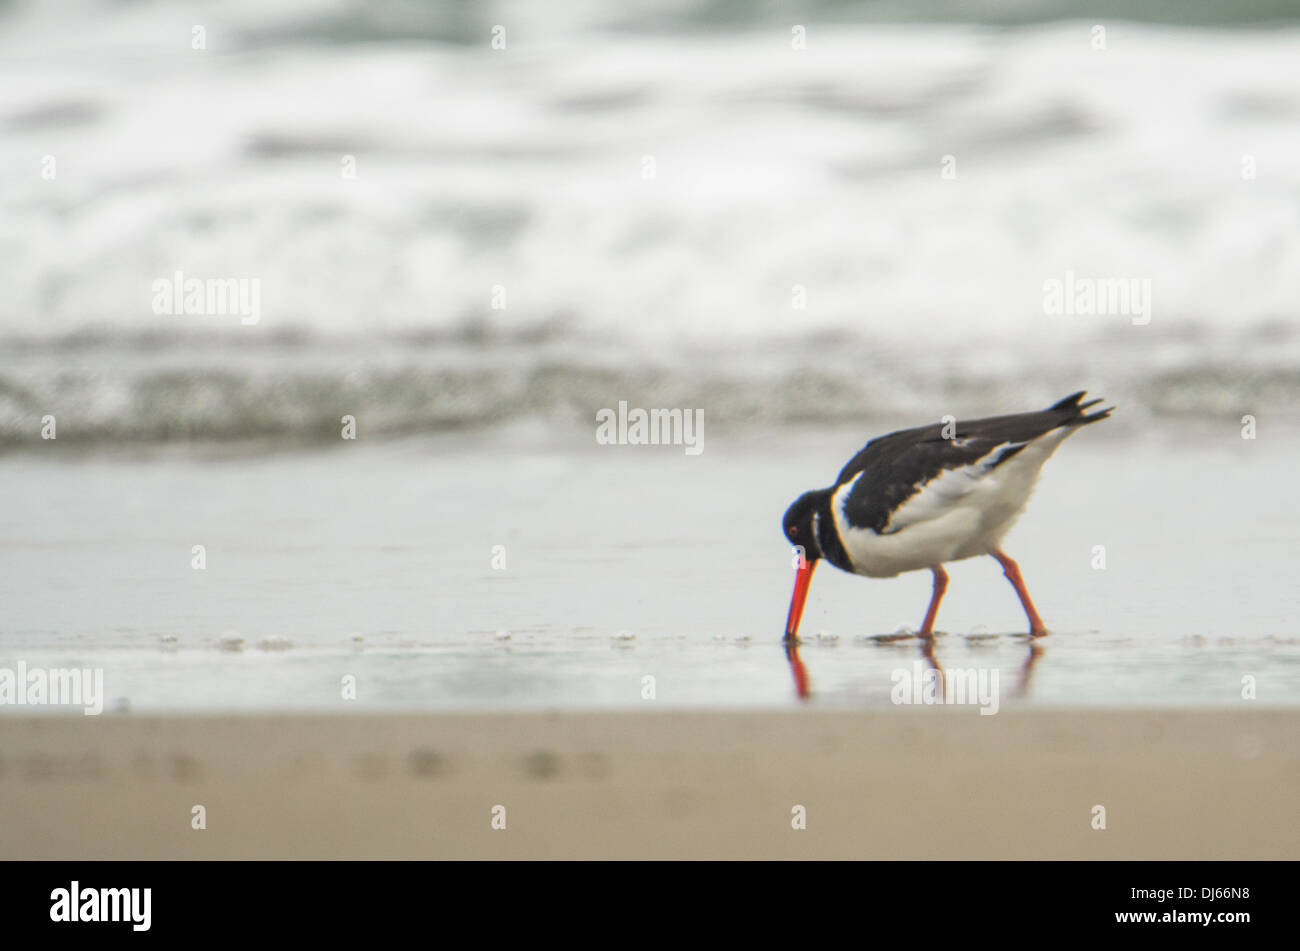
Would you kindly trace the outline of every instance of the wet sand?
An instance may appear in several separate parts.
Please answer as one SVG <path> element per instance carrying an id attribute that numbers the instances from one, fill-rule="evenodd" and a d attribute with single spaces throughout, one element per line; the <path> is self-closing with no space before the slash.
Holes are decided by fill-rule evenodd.
<path id="1" fill-rule="evenodd" d="M 911 707 L 880 712 L 812 711 L 379 715 L 0 717 L 0 809 L 6 817 L 1 859 L 686 858 L 949 858 L 1300 859 L 1295 790 L 1300 783 L 1300 710 L 1106 711 L 1022 710 L 981 717 L 976 711 Z M 206 829 L 191 828 L 193 806 L 206 809 Z M 796 806 L 806 809 L 806 830 L 791 828 Z M 1090 827 L 1098 804 L 1106 809 L 1106 829 Z M 495 806 L 505 806 L 505 830 L 492 828 Z"/>
<path id="2" fill-rule="evenodd" d="M 0 573 L 0 666 L 103 668 L 106 709 L 144 714 L 476 712 L 562 709 L 643 711 L 643 677 L 657 677 L 659 703 L 676 709 L 793 707 L 793 691 L 780 643 L 794 576 L 780 515 L 799 492 L 833 475 L 872 428 L 800 433 L 717 432 L 698 458 L 671 447 L 599 446 L 588 433 L 460 436 L 255 457 L 25 455 L 0 458 L 0 470 L 14 498 L 29 501 L 0 510 L 7 571 Z M 946 667 L 998 670 L 1007 708 L 1238 708 L 1247 674 L 1268 705 L 1300 703 L 1300 643 L 1295 624 L 1294 540 L 1300 533 L 1300 510 L 1291 504 L 1295 433 L 1247 443 L 1237 433 L 1169 427 L 1137 441 L 1124 437 L 1119 416 L 1113 431 L 1092 427 L 1061 448 L 1007 542 L 1050 629 L 1026 687 L 1025 619 L 996 561 L 982 557 L 950 565 L 951 584 L 938 617 L 937 659 Z M 866 580 L 826 567 L 814 579 L 803 624 L 804 654 L 818 707 L 889 709 L 893 673 L 918 661 L 920 644 L 891 635 L 919 625 L 930 595 L 929 572 Z M 339 695 L 345 675 L 359 683 L 355 701 Z M 192 568 L 193 547 L 206 549 L 205 570 Z"/>

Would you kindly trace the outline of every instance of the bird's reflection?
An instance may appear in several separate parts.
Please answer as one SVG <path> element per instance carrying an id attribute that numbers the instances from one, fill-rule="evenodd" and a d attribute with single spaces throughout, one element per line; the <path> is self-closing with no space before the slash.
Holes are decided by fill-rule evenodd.
<path id="1" fill-rule="evenodd" d="M 807 669 L 799 655 L 799 643 L 797 639 L 787 638 L 783 642 L 797 697 L 802 701 L 811 699 L 811 684 Z M 1028 653 L 1020 668 L 1016 695 L 1022 697 L 1028 694 L 1034 667 L 1045 652 L 1039 637 L 1030 637 L 1028 643 Z M 920 653 L 928 668 L 936 671 L 937 681 L 936 686 L 940 695 L 944 695 L 944 671 L 935 653 L 935 638 L 921 638 Z"/>
<path id="2" fill-rule="evenodd" d="M 1041 644 L 1041 638 L 1031 637 L 1028 644 L 1028 654 L 1020 670 L 1020 677 L 1018 685 L 1017 696 L 1027 696 L 1033 671 L 1035 665 L 1045 651 Z"/>
<path id="3" fill-rule="evenodd" d="M 928 668 L 934 670 L 936 674 L 936 686 L 939 696 L 945 696 L 944 670 L 935 657 L 934 650 L 935 638 L 931 636 L 921 638 L 920 648 L 922 657 Z"/>
<path id="4" fill-rule="evenodd" d="M 799 656 L 797 639 L 787 638 L 784 642 L 787 657 L 793 678 L 797 697 L 801 700 L 807 700 L 810 696 L 810 685 L 805 665 Z"/>

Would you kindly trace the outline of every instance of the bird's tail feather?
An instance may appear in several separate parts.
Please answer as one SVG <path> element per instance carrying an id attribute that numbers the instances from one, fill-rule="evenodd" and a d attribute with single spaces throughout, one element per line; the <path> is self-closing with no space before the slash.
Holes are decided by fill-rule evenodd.
<path id="1" fill-rule="evenodd" d="M 1086 395 L 1087 391 L 1079 391 L 1061 400 L 1049 407 L 1049 412 L 1057 412 L 1069 414 L 1067 418 L 1063 419 L 1061 425 L 1083 425 L 1108 418 L 1113 411 L 1115 407 L 1107 407 L 1093 413 L 1087 413 L 1083 411 L 1105 401 L 1099 398 L 1080 403 L 1080 400 Z"/>

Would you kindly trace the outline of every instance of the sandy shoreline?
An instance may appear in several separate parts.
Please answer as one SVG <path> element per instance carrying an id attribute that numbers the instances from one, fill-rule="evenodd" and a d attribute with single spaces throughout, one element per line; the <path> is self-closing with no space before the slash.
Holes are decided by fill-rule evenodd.
<path id="1" fill-rule="evenodd" d="M 314 716 L 0 717 L 0 809 L 6 817 L 2 859 L 328 858 L 1299 858 L 1300 846 L 1294 791 L 1300 781 L 1300 711 L 1011 711 L 985 718 L 968 711 L 474 714 Z M 1107 829 L 1095 832 L 1090 825 L 1094 805 L 1106 806 Z M 206 830 L 190 828 L 195 804 L 206 807 Z M 506 830 L 492 829 L 493 806 L 506 806 Z M 806 830 L 791 829 L 794 806 L 806 807 Z"/>

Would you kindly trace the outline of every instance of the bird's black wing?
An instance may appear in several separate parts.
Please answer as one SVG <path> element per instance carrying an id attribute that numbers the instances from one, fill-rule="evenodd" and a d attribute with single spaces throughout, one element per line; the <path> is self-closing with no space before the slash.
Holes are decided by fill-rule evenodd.
<path id="1" fill-rule="evenodd" d="M 1080 403 L 1084 390 L 1058 402 L 1047 410 L 955 422 L 953 438 L 944 438 L 943 422 L 891 433 L 871 441 L 843 468 L 836 481 L 838 487 L 861 475 L 845 502 L 843 511 L 851 526 L 884 532 L 893 512 L 931 480 L 946 471 L 980 464 L 983 471 L 990 471 L 1023 449 L 1029 442 L 1058 427 L 1081 425 L 1108 417 L 1110 408 L 1089 414 L 1084 411 L 1102 400 Z"/>

